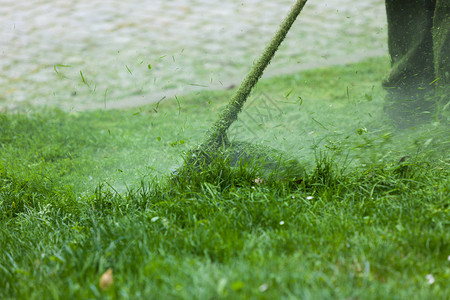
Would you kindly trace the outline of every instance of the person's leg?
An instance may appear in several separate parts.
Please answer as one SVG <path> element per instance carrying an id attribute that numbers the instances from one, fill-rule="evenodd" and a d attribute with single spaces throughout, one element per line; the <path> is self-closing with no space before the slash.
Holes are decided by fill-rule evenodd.
<path id="1" fill-rule="evenodd" d="M 450 101 L 450 1 L 446 0 L 436 0 L 436 7 L 433 20 L 433 34 L 434 56 L 434 66 L 437 80 L 436 83 L 436 96 L 441 108 L 445 108 L 449 111 Z"/>
<path id="2" fill-rule="evenodd" d="M 434 88 L 429 84 L 435 80 L 432 30 L 435 7 L 435 0 L 386 0 L 386 9 L 388 25 L 388 45 L 391 62 L 391 72 L 383 85 L 387 92 L 385 110 L 396 122 L 400 126 L 408 126 L 414 121 L 424 115 L 421 113 L 432 109 L 432 101 L 427 101 Z"/>

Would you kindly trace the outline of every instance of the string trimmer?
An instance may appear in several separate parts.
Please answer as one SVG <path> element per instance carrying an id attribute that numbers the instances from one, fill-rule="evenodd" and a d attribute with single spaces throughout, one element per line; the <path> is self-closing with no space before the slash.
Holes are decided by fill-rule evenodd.
<path id="1" fill-rule="evenodd" d="M 246 77 L 241 83 L 235 94 L 229 103 L 219 115 L 218 119 L 208 131 L 203 142 L 190 152 L 186 153 L 185 160 L 186 166 L 200 168 L 213 162 L 218 153 L 222 153 L 227 152 L 231 158 L 231 163 L 235 164 L 252 161 L 262 164 L 262 169 L 266 171 L 289 171 L 288 174 L 283 174 L 284 177 L 301 176 L 304 170 L 295 159 L 290 158 L 286 158 L 284 153 L 266 146 L 255 145 L 245 142 L 229 141 L 227 135 L 227 131 L 232 124 L 237 118 L 253 88 L 261 77 L 265 69 L 269 64 L 275 53 L 282 42 L 285 38 L 292 25 L 308 0 L 298 0 L 293 6 L 286 17 L 281 24 L 275 35 L 266 47 L 263 53 Z M 181 176 L 184 168 L 180 168 L 176 173 Z"/>

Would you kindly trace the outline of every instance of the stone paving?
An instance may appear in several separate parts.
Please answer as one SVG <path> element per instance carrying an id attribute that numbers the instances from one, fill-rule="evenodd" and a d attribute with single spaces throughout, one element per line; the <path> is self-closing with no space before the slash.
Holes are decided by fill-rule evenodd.
<path id="1" fill-rule="evenodd" d="M 119 108 L 137 106 L 200 89 L 216 89 L 238 84 L 261 53 L 294 1 L 290 0 L 230 0 L 226 1 L 210 0 L 80 0 L 76 1 L 56 0 L 0 0 L 0 110 L 9 111 L 37 106 L 55 106 L 67 110 L 81 110 L 101 108 Z M 266 72 L 265 77 L 321 66 L 348 63 L 368 57 L 387 55 L 384 0 L 310 0 L 297 20 L 284 43 Z"/>

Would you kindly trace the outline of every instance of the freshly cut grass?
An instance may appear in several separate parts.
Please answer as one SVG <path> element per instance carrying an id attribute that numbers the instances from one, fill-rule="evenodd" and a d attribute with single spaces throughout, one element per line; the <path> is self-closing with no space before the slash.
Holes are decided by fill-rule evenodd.
<path id="1" fill-rule="evenodd" d="M 399 133 L 378 119 L 381 91 L 374 90 L 370 102 L 364 95 L 367 87 L 377 85 L 382 75 L 384 58 L 351 66 L 319 70 L 263 81 L 261 86 L 268 95 L 287 95 L 298 78 L 305 78 L 302 109 L 293 112 L 291 103 L 276 102 L 289 120 L 284 127 L 287 137 L 300 136 L 298 144 L 273 138 L 278 132 L 263 129 L 282 120 L 273 119 L 263 125 L 262 144 L 277 145 L 297 157 L 306 167 L 305 175 L 294 180 L 265 176 L 255 164 L 233 167 L 226 156 L 217 156 L 209 168 L 192 172 L 187 176 L 174 178 L 170 169 L 182 164 L 181 153 L 199 142 L 220 106 L 227 102 L 231 92 L 204 92 L 136 111 L 101 111 L 72 114 L 56 111 L 0 116 L 0 299 L 82 299 L 86 298 L 209 299 L 448 299 L 450 274 L 450 197 L 448 124 L 436 122 Z M 103 274 L 112 268 L 112 284 L 99 284 Z M 355 105 L 352 91 L 366 100 Z M 347 99 L 346 81 L 354 81 Z M 357 120 L 356 114 L 346 114 L 353 109 L 358 110 L 361 118 Z M 335 114 L 322 122 L 323 115 L 331 111 Z M 321 83 L 319 90 L 306 82 Z M 287 98 L 287 102 L 299 92 L 294 90 Z M 345 78 L 341 86 L 336 78 Z M 331 110 L 329 100 L 336 106 Z"/>

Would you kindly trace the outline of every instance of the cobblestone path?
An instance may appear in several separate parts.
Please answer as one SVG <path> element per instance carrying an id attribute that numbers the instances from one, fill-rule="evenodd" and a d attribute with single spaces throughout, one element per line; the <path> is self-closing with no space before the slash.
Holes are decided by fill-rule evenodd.
<path id="1" fill-rule="evenodd" d="M 293 0 L 231 0 L 227 1 L 209 0 L 80 0 L 76 1 L 56 0 L 32 0 L 26 1 L 0 0 L 0 110 L 12 110 L 37 106 L 56 106 L 66 110 L 82 110 L 100 108 L 116 108 L 137 106 L 157 101 L 162 98 L 185 93 L 198 89 L 223 88 L 240 82 L 275 31 L 292 4 Z M 347 63 L 373 56 L 386 55 L 386 30 L 384 0 L 310 0 L 307 4 L 266 73 L 265 77 L 321 66 Z"/>

